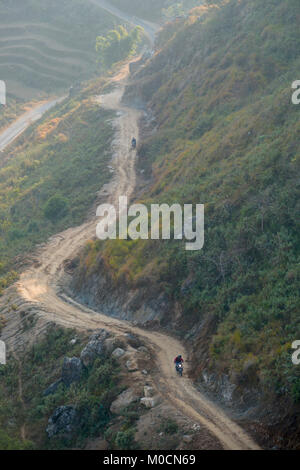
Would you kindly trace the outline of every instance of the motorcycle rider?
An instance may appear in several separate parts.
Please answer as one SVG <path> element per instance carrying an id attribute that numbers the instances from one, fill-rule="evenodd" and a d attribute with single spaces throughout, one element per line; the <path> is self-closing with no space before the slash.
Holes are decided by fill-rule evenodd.
<path id="1" fill-rule="evenodd" d="M 179 364 L 183 364 L 184 360 L 182 357 L 182 355 L 179 355 L 175 357 L 174 362 L 176 370 L 177 370 L 177 368 Z"/>
<path id="2" fill-rule="evenodd" d="M 132 148 L 134 148 L 135 150 L 137 143 L 136 139 L 137 138 L 133 137 L 131 142 L 132 146 Z"/>

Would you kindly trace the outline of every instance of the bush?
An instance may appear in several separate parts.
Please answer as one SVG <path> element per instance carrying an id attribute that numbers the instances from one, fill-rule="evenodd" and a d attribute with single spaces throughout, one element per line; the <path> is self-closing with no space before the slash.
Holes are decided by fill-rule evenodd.
<path id="1" fill-rule="evenodd" d="M 129 429 L 125 431 L 121 431 L 117 433 L 115 442 L 118 448 L 124 450 L 130 449 L 133 447 L 135 430 L 133 429 Z"/>
<path id="2" fill-rule="evenodd" d="M 68 203 L 66 199 L 59 195 L 53 195 L 47 202 L 44 208 L 44 213 L 45 217 L 54 222 L 65 216 L 67 212 L 68 207 Z"/>
<path id="3" fill-rule="evenodd" d="M 28 450 L 33 449 L 33 444 L 29 441 L 22 442 L 16 438 L 13 438 L 7 435 L 4 431 L 0 430 L 0 449 L 3 450 Z"/>
<path id="4" fill-rule="evenodd" d="M 167 434 L 168 434 L 172 435 L 177 433 L 178 431 L 178 424 L 173 420 L 169 418 L 166 422 L 163 427 L 163 431 Z"/>

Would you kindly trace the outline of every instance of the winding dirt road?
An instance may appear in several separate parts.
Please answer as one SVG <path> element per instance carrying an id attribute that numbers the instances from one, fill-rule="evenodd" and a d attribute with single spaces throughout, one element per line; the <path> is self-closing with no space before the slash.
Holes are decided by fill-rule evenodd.
<path id="1" fill-rule="evenodd" d="M 78 227 L 69 229 L 52 238 L 41 251 L 39 259 L 40 263 L 38 268 L 33 267 L 23 273 L 18 284 L 19 301 L 23 306 L 33 308 L 43 317 L 65 327 L 78 329 L 83 331 L 104 328 L 119 334 L 129 332 L 140 336 L 149 347 L 155 351 L 156 359 L 159 366 L 159 375 L 156 379 L 158 389 L 162 396 L 193 420 L 204 426 L 217 437 L 225 449 L 260 449 L 244 430 L 230 419 L 221 409 L 211 402 L 196 389 L 191 380 L 185 377 L 179 380 L 175 373 L 172 363 L 175 356 L 180 351 L 185 357 L 186 353 L 184 346 L 177 340 L 165 334 L 147 331 L 120 320 L 103 315 L 75 302 L 63 293 L 63 277 L 64 273 L 63 264 L 66 259 L 72 258 L 88 240 L 94 237 L 98 220 L 93 215 L 88 222 Z M 139 111 L 122 105 L 121 101 L 128 71 L 128 67 L 114 79 L 117 86 L 111 94 L 95 97 L 100 106 L 118 111 L 118 116 L 115 121 L 116 138 L 113 144 L 115 155 L 113 163 L 115 170 L 115 175 L 111 184 L 102 192 L 108 196 L 106 201 L 113 204 L 117 202 L 120 195 L 132 196 L 135 185 L 135 165 L 136 153 L 132 151 L 130 143 L 132 136 L 138 136 L 138 122 L 140 115 Z"/>

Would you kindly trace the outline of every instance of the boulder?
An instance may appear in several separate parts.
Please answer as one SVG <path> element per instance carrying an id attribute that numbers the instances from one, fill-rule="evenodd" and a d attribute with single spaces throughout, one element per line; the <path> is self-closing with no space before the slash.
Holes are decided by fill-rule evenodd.
<path id="1" fill-rule="evenodd" d="M 122 357 L 125 353 L 125 351 L 121 348 L 117 348 L 112 352 L 112 356 L 115 358 L 119 358 Z"/>
<path id="2" fill-rule="evenodd" d="M 132 389 L 127 389 L 119 395 L 115 401 L 111 404 L 110 411 L 115 414 L 117 414 L 132 403 L 138 400 L 139 398 L 136 394 Z"/>
<path id="3" fill-rule="evenodd" d="M 201 426 L 197 424 L 195 424 L 192 426 L 192 430 L 196 432 L 197 432 L 201 430 Z"/>
<path id="4" fill-rule="evenodd" d="M 102 330 L 99 332 L 94 334 L 89 338 L 89 342 L 81 352 L 80 358 L 84 366 L 88 367 L 92 365 L 97 357 L 101 357 L 103 355 L 105 348 L 104 344 L 109 334 L 106 330 Z"/>
<path id="5" fill-rule="evenodd" d="M 153 408 L 159 404 L 159 397 L 157 396 L 153 397 L 145 397 L 140 399 L 141 404 L 148 408 L 148 409 Z"/>
<path id="6" fill-rule="evenodd" d="M 59 386 L 62 382 L 62 379 L 59 379 L 59 380 L 53 383 L 44 391 L 43 396 L 45 396 L 45 397 L 55 393 L 57 390 Z"/>
<path id="7" fill-rule="evenodd" d="M 132 359 L 128 359 L 126 363 L 126 366 L 129 372 L 134 372 L 138 370 L 138 366 L 137 362 L 135 358 L 130 358 Z"/>
<path id="8" fill-rule="evenodd" d="M 184 435 L 183 438 L 183 442 L 188 444 L 192 442 L 193 441 L 193 437 L 189 435 Z"/>
<path id="9" fill-rule="evenodd" d="M 57 435 L 62 436 L 60 437 L 70 438 L 75 430 L 76 426 L 78 423 L 78 415 L 75 407 L 71 405 L 72 406 L 61 406 L 56 409 L 53 414 L 48 421 L 48 425 L 46 429 L 46 432 L 49 438 L 51 438 Z"/>
<path id="10" fill-rule="evenodd" d="M 62 381 L 66 386 L 70 386 L 72 383 L 81 381 L 80 380 L 83 372 L 83 367 L 82 363 L 80 359 L 75 357 L 71 358 L 65 357 L 64 360 L 62 370 Z"/>

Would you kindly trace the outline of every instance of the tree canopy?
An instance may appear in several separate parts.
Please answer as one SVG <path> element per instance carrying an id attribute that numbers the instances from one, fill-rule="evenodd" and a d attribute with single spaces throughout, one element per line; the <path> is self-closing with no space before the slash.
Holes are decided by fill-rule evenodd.
<path id="1" fill-rule="evenodd" d="M 124 26 L 120 25 L 113 30 L 110 30 L 106 36 L 98 36 L 96 39 L 96 50 L 98 54 L 98 62 L 103 68 L 108 68 L 117 62 L 135 54 L 139 44 L 142 40 L 143 28 L 138 26 L 129 31 Z"/>

